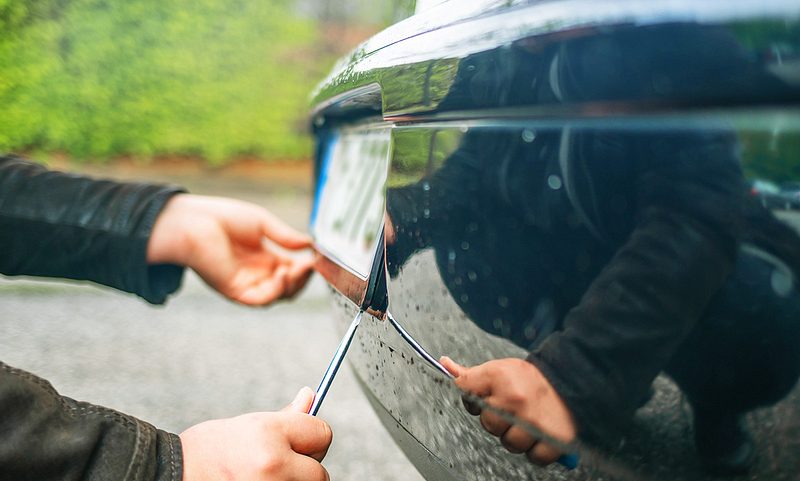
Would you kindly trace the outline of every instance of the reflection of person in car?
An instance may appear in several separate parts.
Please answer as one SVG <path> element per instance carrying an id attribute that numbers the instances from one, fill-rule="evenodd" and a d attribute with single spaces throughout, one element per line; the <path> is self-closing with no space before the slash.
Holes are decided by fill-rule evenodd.
<path id="1" fill-rule="evenodd" d="M 800 376 L 800 290 L 794 280 L 800 275 L 800 237 L 746 196 L 735 135 L 719 127 L 701 125 L 664 132 L 576 128 L 535 132 L 471 131 L 439 171 L 417 184 L 388 191 L 387 258 L 390 274 L 396 275 L 406 259 L 417 250 L 432 245 L 443 280 L 461 309 L 485 330 L 503 336 L 532 351 L 527 361 L 505 358 L 467 369 L 446 358 L 443 363 L 459 377 L 455 383 L 561 439 L 608 440 L 648 398 L 651 382 L 663 370 L 675 380 L 693 405 L 696 446 L 710 469 L 727 473 L 748 468 L 755 449 L 742 423 L 743 415 L 756 407 L 773 404 L 785 396 Z M 623 53 L 657 53 L 661 35 L 638 38 L 608 38 L 562 49 L 541 63 L 552 73 L 540 78 L 569 78 L 552 90 L 565 101 L 614 97 L 600 85 L 581 80 L 582 60 L 596 61 L 598 52 L 622 49 L 614 58 L 631 59 Z M 558 459 L 558 451 L 491 413 L 483 411 L 480 422 L 512 452 L 526 453 L 534 462 L 546 464 Z M 679 41 L 716 45 L 712 52 L 733 52 L 725 36 L 690 28 L 671 32 L 670 49 Z M 627 65 L 613 62 L 608 68 L 624 78 Z M 680 79 L 666 77 L 672 88 L 681 88 Z M 604 79 L 602 73 L 592 72 L 591 79 Z M 727 58 L 719 64 L 738 65 Z"/>

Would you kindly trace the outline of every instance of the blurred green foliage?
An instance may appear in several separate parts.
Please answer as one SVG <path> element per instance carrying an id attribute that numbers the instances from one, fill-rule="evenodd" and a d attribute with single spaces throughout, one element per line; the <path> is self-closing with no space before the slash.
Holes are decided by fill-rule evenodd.
<path id="1" fill-rule="evenodd" d="M 439 169 L 461 144 L 464 134 L 460 129 L 450 128 L 448 129 L 422 129 L 400 130 L 395 131 L 393 137 L 391 161 L 391 174 L 388 179 L 388 187 L 399 187 L 419 181 L 423 177 L 429 176 Z"/>
<path id="2" fill-rule="evenodd" d="M 415 11 L 416 0 L 292 0 L 295 4 L 297 10 L 324 22 L 351 23 L 387 26 L 411 15 Z"/>
<path id="3" fill-rule="evenodd" d="M 740 141 L 744 154 L 742 160 L 743 168 L 749 179 L 762 179 L 780 183 L 790 181 L 797 182 L 800 178 L 800 137 L 796 130 L 788 129 L 783 132 L 746 131 L 740 134 Z"/>
<path id="4" fill-rule="evenodd" d="M 447 96 L 456 76 L 458 71 L 459 59 L 453 58 L 418 63 L 386 69 L 386 75 L 381 71 L 381 82 L 386 99 L 385 110 L 389 113 L 401 108 L 404 112 L 423 111 L 437 105 Z"/>
<path id="5" fill-rule="evenodd" d="M 295 14 L 290 0 L 0 0 L 0 151 L 33 150 L 44 153 L 60 151 L 81 159 L 101 159 L 121 155 L 148 158 L 157 155 L 198 155 L 215 164 L 239 155 L 253 155 L 265 158 L 306 158 L 310 153 L 310 140 L 306 132 L 307 95 L 334 61 L 329 50 L 317 48 L 321 41 L 315 20 Z"/>

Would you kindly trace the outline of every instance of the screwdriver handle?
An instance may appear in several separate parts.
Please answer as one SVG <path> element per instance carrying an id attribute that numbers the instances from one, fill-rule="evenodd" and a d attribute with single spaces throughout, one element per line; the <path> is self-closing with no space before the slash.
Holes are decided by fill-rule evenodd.
<path id="1" fill-rule="evenodd" d="M 557 462 L 567 469 L 569 470 L 573 470 L 577 468 L 580 460 L 578 454 L 565 454 L 560 456 Z"/>

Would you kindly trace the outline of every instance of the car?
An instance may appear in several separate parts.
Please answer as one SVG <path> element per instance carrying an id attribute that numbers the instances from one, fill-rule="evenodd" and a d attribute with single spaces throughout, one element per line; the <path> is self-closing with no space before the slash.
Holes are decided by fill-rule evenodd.
<path id="1" fill-rule="evenodd" d="M 749 182 L 749 191 L 750 195 L 756 198 L 765 207 L 774 210 L 790 210 L 800 208 L 800 197 L 797 186 L 795 182 L 784 182 L 780 186 L 774 182 L 761 179 L 755 179 Z"/>
<path id="2" fill-rule="evenodd" d="M 772 211 L 746 194 L 748 186 L 800 180 L 800 86 L 788 72 L 775 73 L 775 59 L 759 53 L 781 44 L 783 52 L 800 48 L 800 3 L 781 0 L 733 0 L 726 2 L 614 0 L 453 0 L 437 2 L 379 33 L 342 59 L 312 95 L 311 123 L 316 143 L 315 196 L 310 228 L 317 253 L 317 269 L 330 284 L 335 321 L 343 333 L 359 325 L 347 357 L 366 396 L 393 439 L 427 480 L 717 479 L 749 471 L 749 479 L 793 480 L 800 471 L 800 393 L 794 387 L 798 373 L 796 316 L 779 314 L 796 307 L 800 217 L 795 210 Z M 444 354 L 467 366 L 508 358 L 538 359 L 565 335 L 574 335 L 594 361 L 608 367 L 600 377 L 563 373 L 556 388 L 572 407 L 587 399 L 579 416 L 588 433 L 619 425 L 618 435 L 586 437 L 581 427 L 576 443 L 563 444 L 528 418 L 459 390 L 436 360 Z M 686 328 L 663 337 L 642 331 L 621 349 L 616 321 L 592 324 L 586 310 L 633 306 L 629 329 L 636 329 L 636 304 L 622 294 L 597 295 L 598 278 L 615 284 L 613 265 L 648 221 L 662 226 L 648 242 L 666 246 L 657 260 L 642 258 L 641 282 L 632 282 L 655 319 L 663 314 Z M 719 437 L 704 441 L 696 424 L 698 391 L 732 385 L 750 394 L 774 393 L 744 418 L 755 442 Z M 556 463 L 544 468 L 508 451 L 463 407 L 465 401 L 504 416 L 532 435 L 577 456 L 577 470 Z M 713 446 L 735 441 L 738 451 L 729 459 L 703 450 L 704 442 Z M 634 383 L 638 397 L 610 400 L 617 391 Z M 671 248 L 700 239 L 707 239 L 695 249 Z M 721 347 L 734 338 L 741 344 L 731 352 Z M 748 382 L 731 381 L 748 368 Z M 723 413 L 728 396 L 711 410 Z M 655 302 L 674 288 L 670 302 Z M 696 340 L 699 323 L 708 331 Z"/>
<path id="3" fill-rule="evenodd" d="M 783 182 L 780 186 L 780 191 L 782 196 L 788 201 L 787 205 L 787 209 L 800 209 L 800 182 Z"/>
<path id="4" fill-rule="evenodd" d="M 750 184 L 750 195 L 756 197 L 763 206 L 767 208 L 778 208 L 787 206 L 788 200 L 783 194 L 780 187 L 776 183 L 760 179 L 754 179 Z"/>

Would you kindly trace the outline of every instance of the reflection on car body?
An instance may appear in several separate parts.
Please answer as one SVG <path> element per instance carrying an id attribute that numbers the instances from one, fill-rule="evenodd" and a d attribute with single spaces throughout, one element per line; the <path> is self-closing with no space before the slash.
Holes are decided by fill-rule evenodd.
<path id="1" fill-rule="evenodd" d="M 584 460 L 579 470 L 542 469 L 506 452 L 460 408 L 459 393 L 441 373 L 421 362 L 387 322 L 366 317 L 351 361 L 381 419 L 425 476 L 435 479 L 706 479 L 708 470 L 730 475 L 748 470 L 753 479 L 791 479 L 800 471 L 799 394 L 793 389 L 800 374 L 800 235 L 800 213 L 785 195 L 783 205 L 772 204 L 757 186 L 800 180 L 800 90 L 784 70 L 776 74 L 773 60 L 757 54 L 772 44 L 800 45 L 800 6 L 781 1 L 740 1 L 719 5 L 672 2 L 668 7 L 639 1 L 565 2 L 485 2 L 485 13 L 431 28 L 436 9 L 453 8 L 452 1 L 408 21 L 412 35 L 392 28 L 363 46 L 318 92 L 317 133 L 321 152 L 341 129 L 391 128 L 391 141 L 385 199 L 384 246 L 374 258 L 384 261 L 389 308 L 431 353 L 446 354 L 468 365 L 499 358 L 526 357 L 543 371 L 575 416 Z M 347 302 L 339 303 L 345 319 L 353 310 Z"/>

